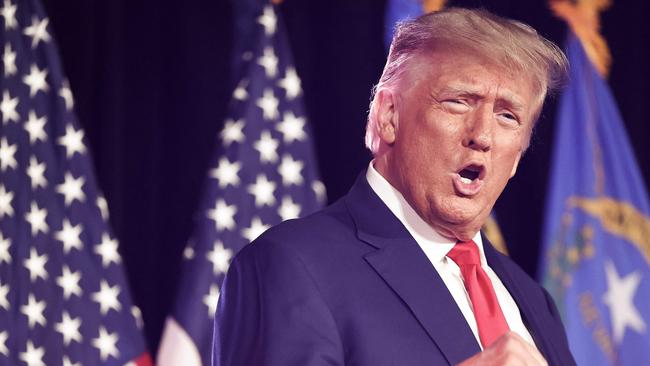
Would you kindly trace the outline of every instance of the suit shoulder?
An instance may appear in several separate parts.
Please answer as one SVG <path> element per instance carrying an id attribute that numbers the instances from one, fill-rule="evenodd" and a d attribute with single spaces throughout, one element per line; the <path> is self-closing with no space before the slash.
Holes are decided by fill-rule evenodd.
<path id="1" fill-rule="evenodd" d="M 319 250 L 343 242 L 347 239 L 356 235 L 353 222 L 343 202 L 340 200 L 321 210 L 302 218 L 288 220 L 270 228 L 241 250 L 238 256 L 253 255 L 258 252 L 283 251 L 306 253 Z"/>
<path id="2" fill-rule="evenodd" d="M 273 242 L 293 242 L 300 241 L 304 243 L 306 241 L 311 242 L 316 241 L 341 232 L 348 232 L 352 230 L 352 221 L 347 211 L 341 201 L 338 201 L 333 204 L 321 210 L 302 218 L 288 220 L 274 226 L 261 235 L 256 241 Z"/>

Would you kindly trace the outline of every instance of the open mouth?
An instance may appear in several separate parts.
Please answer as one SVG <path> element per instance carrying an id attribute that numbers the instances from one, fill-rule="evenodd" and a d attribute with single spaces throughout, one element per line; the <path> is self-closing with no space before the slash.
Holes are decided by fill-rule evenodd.
<path id="1" fill-rule="evenodd" d="M 459 171 L 454 177 L 453 182 L 457 194 L 464 197 L 472 197 L 477 195 L 481 191 L 486 173 L 486 169 L 483 165 L 475 164 L 469 164 Z"/>
<path id="2" fill-rule="evenodd" d="M 482 166 L 473 164 L 464 168 L 458 173 L 460 176 L 463 183 L 469 184 L 476 180 L 481 178 L 481 174 L 484 170 Z"/>

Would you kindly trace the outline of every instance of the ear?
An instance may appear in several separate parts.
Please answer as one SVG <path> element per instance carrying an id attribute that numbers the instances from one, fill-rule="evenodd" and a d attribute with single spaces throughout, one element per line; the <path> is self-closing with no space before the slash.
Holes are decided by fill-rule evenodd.
<path id="1" fill-rule="evenodd" d="M 519 163 L 523 153 L 522 150 L 520 150 L 514 162 L 511 173 L 510 178 L 512 178 L 515 174 L 517 170 L 518 166 Z"/>
<path id="2" fill-rule="evenodd" d="M 398 123 L 398 112 L 396 106 L 397 97 L 390 89 L 382 89 L 378 91 L 376 102 L 376 119 L 379 136 L 384 144 L 391 145 L 395 142 Z"/>

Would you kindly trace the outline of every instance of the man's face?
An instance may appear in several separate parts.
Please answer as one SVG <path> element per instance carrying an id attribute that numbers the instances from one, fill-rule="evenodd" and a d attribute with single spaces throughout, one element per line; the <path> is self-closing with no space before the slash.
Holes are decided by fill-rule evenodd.
<path id="1" fill-rule="evenodd" d="M 412 58 L 396 90 L 382 94 L 378 115 L 382 142 L 388 146 L 376 159 L 376 168 L 405 198 L 421 217 L 443 236 L 453 239 L 470 240 L 486 220 L 496 200 L 515 171 L 531 133 L 536 96 L 531 78 L 491 64 L 488 60 L 465 52 L 439 52 Z"/>

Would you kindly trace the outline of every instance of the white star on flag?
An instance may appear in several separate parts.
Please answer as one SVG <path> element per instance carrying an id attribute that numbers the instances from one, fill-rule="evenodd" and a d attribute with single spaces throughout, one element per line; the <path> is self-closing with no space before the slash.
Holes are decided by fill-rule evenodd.
<path id="1" fill-rule="evenodd" d="M 17 25 L 17 22 L 15 17 L 17 8 L 17 6 L 12 4 L 10 0 L 4 0 L 4 5 L 2 9 L 0 9 L 0 14 L 4 19 L 5 26 L 5 30 L 15 29 Z"/>
<path id="2" fill-rule="evenodd" d="M 62 269 L 62 274 L 57 278 L 56 283 L 62 288 L 65 301 L 68 300 L 73 294 L 79 297 L 82 295 L 82 290 L 79 284 L 81 277 L 81 271 L 71 272 L 70 268 L 65 264 Z"/>
<path id="3" fill-rule="evenodd" d="M 28 340 L 26 346 L 26 351 L 20 353 L 19 357 L 21 361 L 25 362 L 29 366 L 46 366 L 42 359 L 44 355 L 45 351 L 43 347 L 36 348 L 31 340 Z"/>
<path id="4" fill-rule="evenodd" d="M 37 16 L 32 16 L 32 25 L 24 29 L 24 34 L 31 37 L 32 37 L 32 48 L 36 48 L 41 41 L 46 43 L 50 41 L 51 37 L 47 31 L 47 27 L 49 23 L 49 18 L 44 18 L 39 20 Z"/>
<path id="5" fill-rule="evenodd" d="M 281 205 L 278 210 L 278 213 L 284 222 L 285 221 L 291 219 L 298 218 L 300 214 L 300 210 L 301 210 L 300 206 L 293 201 L 290 196 L 284 196 Z"/>
<path id="6" fill-rule="evenodd" d="M 45 162 L 39 164 L 35 156 L 30 156 L 30 163 L 27 169 L 27 174 L 30 178 L 31 182 L 31 186 L 33 190 L 39 188 L 45 188 L 47 185 L 47 181 L 44 175 L 46 167 L 45 166 Z"/>
<path id="7" fill-rule="evenodd" d="M 28 114 L 28 119 L 24 126 L 25 130 L 28 132 L 29 136 L 30 143 L 34 143 L 37 141 L 46 141 L 47 135 L 44 129 L 47 119 L 45 115 L 39 118 L 35 114 L 34 110 L 30 110 Z"/>
<path id="8" fill-rule="evenodd" d="M 20 310 L 28 319 L 28 324 L 31 330 L 38 323 L 39 325 L 44 327 L 46 324 L 46 320 L 43 314 L 46 305 L 45 301 L 39 301 L 37 302 L 34 295 L 30 293 L 28 296 L 28 303 L 21 306 Z"/>
<path id="9" fill-rule="evenodd" d="M 270 226 L 263 223 L 260 218 L 256 216 L 252 218 L 250 226 L 242 230 L 242 236 L 249 242 L 254 241 L 257 237 L 270 228 Z"/>
<path id="10" fill-rule="evenodd" d="M 17 165 L 17 162 L 15 158 L 15 154 L 17 149 L 17 145 L 9 145 L 7 140 L 4 136 L 0 141 L 0 171 L 4 172 L 9 168 L 15 169 Z"/>
<path id="11" fill-rule="evenodd" d="M 276 56 L 272 47 L 266 47 L 264 50 L 263 56 L 258 59 L 258 64 L 264 68 L 266 76 L 270 78 L 275 77 L 277 73 L 278 59 Z"/>
<path id="12" fill-rule="evenodd" d="M 326 200 L 326 188 L 324 184 L 319 180 L 315 180 L 312 184 L 312 187 L 311 187 L 315 194 L 317 198 L 317 201 L 321 203 L 322 204 L 324 204 Z"/>
<path id="13" fill-rule="evenodd" d="M 266 120 L 273 120 L 278 117 L 278 112 L 279 100 L 275 96 L 272 89 L 268 88 L 263 91 L 263 96 L 257 100 L 256 105 L 263 110 L 263 118 Z"/>
<path id="14" fill-rule="evenodd" d="M 139 307 L 134 305 L 131 308 L 131 314 L 134 318 L 136 322 L 137 327 L 141 329 L 143 328 L 143 320 L 141 311 Z"/>
<path id="15" fill-rule="evenodd" d="M 223 145 L 227 147 L 234 142 L 242 143 L 244 140 L 244 136 L 243 132 L 244 122 L 243 120 L 234 120 L 230 119 L 225 121 L 223 129 L 220 135 Z"/>
<path id="16" fill-rule="evenodd" d="M 236 162 L 232 163 L 226 157 L 219 159 L 219 163 L 217 168 L 210 170 L 209 175 L 214 178 L 218 180 L 218 184 L 220 188 L 224 188 L 230 185 L 234 187 L 239 186 L 240 179 L 238 173 L 241 168 L 241 162 Z"/>
<path id="17" fill-rule="evenodd" d="M 74 106 L 74 101 L 72 93 L 67 80 L 66 79 L 63 83 L 58 95 L 64 99 L 64 103 L 68 111 L 72 110 Z"/>
<path id="18" fill-rule="evenodd" d="M 107 202 L 105 198 L 101 195 L 99 195 L 96 200 L 96 204 L 100 211 L 100 214 L 103 220 L 108 220 L 109 218 L 109 211 Z"/>
<path id="19" fill-rule="evenodd" d="M 245 101 L 248 97 L 248 93 L 246 89 L 246 88 L 248 84 L 248 80 L 246 79 L 242 79 L 234 90 L 233 93 L 233 98 L 240 101 Z"/>
<path id="20" fill-rule="evenodd" d="M 58 138 L 57 141 L 58 144 L 64 146 L 66 150 L 66 157 L 70 158 L 77 152 L 81 154 L 85 154 L 86 148 L 83 142 L 84 132 L 82 129 L 76 130 L 74 128 L 70 123 L 66 127 L 66 132 L 64 136 Z"/>
<path id="21" fill-rule="evenodd" d="M 1 281 L 0 284 L 0 307 L 4 308 L 5 310 L 9 310 L 10 308 L 10 304 L 7 297 L 9 290 L 9 285 L 8 283 L 3 285 Z"/>
<path id="22" fill-rule="evenodd" d="M 92 299 L 99 304 L 101 314 L 106 315 L 110 309 L 117 311 L 121 311 L 121 304 L 118 299 L 118 296 L 120 292 L 120 287 L 116 284 L 115 286 L 111 287 L 105 280 L 101 280 L 100 285 L 100 290 L 92 294 Z"/>
<path id="23" fill-rule="evenodd" d="M 63 221 L 63 226 L 61 230 L 55 233 L 55 239 L 63 243 L 63 250 L 64 254 L 68 254 L 72 248 L 79 250 L 81 250 L 83 246 L 80 236 L 82 229 L 82 225 L 78 224 L 73 227 L 68 219 L 66 217 Z"/>
<path id="24" fill-rule="evenodd" d="M 45 280 L 48 278 L 48 274 L 45 268 L 48 258 L 47 254 L 39 255 L 36 249 L 32 247 L 30 250 L 30 254 L 29 258 L 24 260 L 23 263 L 28 270 L 30 274 L 30 279 L 32 282 L 39 278 Z"/>
<path id="25" fill-rule="evenodd" d="M 5 216 L 12 217 L 14 213 L 13 207 L 11 203 L 15 194 L 11 191 L 7 191 L 4 185 L 0 183 L 0 219 Z"/>
<path id="26" fill-rule="evenodd" d="M 15 75 L 17 71 L 16 64 L 15 66 L 16 58 L 16 54 L 11 48 L 11 44 L 7 43 L 4 48 L 3 59 L 4 71 L 4 75 L 8 77 L 8 76 Z"/>
<path id="27" fill-rule="evenodd" d="M 274 11 L 272 6 L 265 6 L 264 10 L 261 16 L 257 17 L 257 22 L 264 27 L 265 34 L 268 36 L 272 35 L 275 33 L 277 25 L 277 18 Z"/>
<path id="28" fill-rule="evenodd" d="M 11 246 L 11 242 L 10 238 L 4 238 L 4 237 L 1 231 L 0 234 L 0 265 L 4 262 L 8 264 L 11 264 L 11 255 L 9 251 L 9 247 Z"/>
<path id="29" fill-rule="evenodd" d="M 102 257 L 102 266 L 107 267 L 112 263 L 118 264 L 122 261 L 118 251 L 118 241 L 115 239 L 111 239 L 107 233 L 102 234 L 102 239 L 101 243 L 95 246 L 95 253 Z"/>
<path id="30" fill-rule="evenodd" d="M 257 207 L 270 206 L 274 204 L 276 200 L 275 199 L 274 192 L 276 188 L 276 183 L 267 179 L 267 177 L 263 174 L 259 174 L 254 184 L 249 185 L 248 192 L 254 195 L 255 199 L 255 206 Z"/>
<path id="31" fill-rule="evenodd" d="M 190 260 L 194 258 L 195 254 L 194 248 L 188 243 L 183 252 L 183 256 L 186 260 Z"/>
<path id="32" fill-rule="evenodd" d="M 293 112 L 289 111 L 284 113 L 282 121 L 277 125 L 276 129 L 283 134 L 283 138 L 284 142 L 288 144 L 293 142 L 297 140 L 302 141 L 306 139 L 306 134 L 304 130 L 304 127 L 306 123 L 306 119 L 303 117 L 296 117 Z"/>
<path id="33" fill-rule="evenodd" d="M 279 172 L 282 177 L 283 185 L 287 186 L 294 185 L 299 185 L 303 183 L 303 178 L 301 174 L 301 170 L 303 169 L 304 163 L 300 161 L 292 159 L 294 158 L 287 154 L 283 156 L 282 161 L 278 169 Z"/>
<path id="34" fill-rule="evenodd" d="M 218 199 L 215 204 L 215 208 L 208 211 L 207 216 L 215 222 L 215 227 L 217 231 L 229 230 L 233 230 L 235 226 L 234 216 L 238 208 L 234 205 L 227 205 L 223 199 Z"/>
<path id="35" fill-rule="evenodd" d="M 0 354 L 1 354 L 7 357 L 9 356 L 9 351 L 6 345 L 6 342 L 8 338 L 8 333 L 7 331 L 4 331 L 0 332 Z"/>
<path id="36" fill-rule="evenodd" d="M 40 70 L 36 65 L 37 64 L 32 64 L 30 68 L 30 74 L 23 76 L 23 82 L 29 86 L 30 90 L 30 97 L 34 97 L 39 91 L 45 92 L 49 90 L 49 86 L 46 80 L 47 74 L 48 73 L 47 69 Z"/>
<path id="37" fill-rule="evenodd" d="M 260 139 L 254 143 L 254 147 L 260 154 L 260 163 L 273 163 L 278 160 L 277 149 L 280 143 L 275 139 L 273 139 L 269 131 L 263 131 L 260 136 Z"/>
<path id="38" fill-rule="evenodd" d="M 82 335 L 79 331 L 79 327 L 81 326 L 81 318 L 71 318 L 67 311 L 63 311 L 62 316 L 61 322 L 55 324 L 55 330 L 61 334 L 63 338 L 63 342 L 65 346 L 68 346 L 72 340 L 76 341 L 77 343 L 81 343 L 82 339 Z"/>
<path id="39" fill-rule="evenodd" d="M 67 356 L 63 356 L 63 366 L 82 366 L 81 363 L 73 363 Z M 125 365 L 126 366 L 132 366 L 130 362 L 129 364 Z"/>
<path id="40" fill-rule="evenodd" d="M 215 314 L 220 294 L 218 286 L 214 284 L 212 284 L 209 289 L 209 293 L 203 297 L 203 303 L 207 306 L 208 310 L 208 315 L 210 319 L 213 319 Z"/>
<path id="41" fill-rule="evenodd" d="M 278 81 L 278 85 L 285 90 L 286 98 L 290 100 L 294 99 L 302 93 L 301 85 L 301 81 L 294 67 L 290 66 L 286 70 L 284 78 Z"/>
<path id="42" fill-rule="evenodd" d="M 82 176 L 77 177 L 79 178 L 74 178 L 70 172 L 66 172 L 64 176 L 64 183 L 57 186 L 56 191 L 64 196 L 64 201 L 66 206 L 70 206 L 72 202 L 76 200 L 80 202 L 84 202 L 85 198 L 85 194 L 83 190 L 83 186 L 85 182 L 85 178 Z"/>
<path id="43" fill-rule="evenodd" d="M 224 248 L 222 241 L 217 240 L 214 244 L 212 251 L 208 252 L 207 259 L 212 263 L 213 267 L 213 273 L 216 275 L 220 274 L 224 274 L 227 272 L 233 253 L 231 249 Z"/>
<path id="44" fill-rule="evenodd" d="M 10 93 L 7 91 L 3 91 L 3 97 L 0 103 L 0 111 L 2 114 L 2 119 L 3 125 L 10 121 L 17 122 L 19 121 L 20 117 L 16 110 L 19 102 L 19 97 L 12 98 Z"/>
<path id="45" fill-rule="evenodd" d="M 614 341 L 620 345 L 624 337 L 625 331 L 628 327 L 639 333 L 644 333 L 646 329 L 646 324 L 634 304 L 634 296 L 641 279 L 641 274 L 637 271 L 631 273 L 624 277 L 620 277 L 612 261 L 605 262 L 605 268 L 608 290 L 603 296 L 603 302 L 609 306 Z"/>
<path id="46" fill-rule="evenodd" d="M 36 236 L 40 232 L 47 234 L 49 231 L 49 227 L 46 222 L 47 212 L 46 208 L 40 209 L 36 202 L 32 202 L 30 212 L 26 213 L 26 221 L 30 222 L 32 236 Z"/>
<path id="47" fill-rule="evenodd" d="M 119 338 L 117 333 L 108 333 L 104 326 L 100 326 L 99 331 L 98 337 L 92 340 L 93 346 L 97 348 L 100 353 L 100 357 L 102 361 L 106 361 L 109 356 L 116 358 L 118 358 L 120 354 L 116 346 Z"/>

